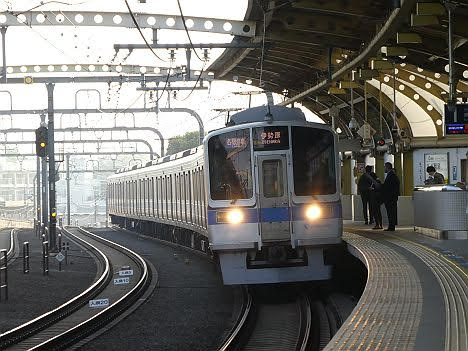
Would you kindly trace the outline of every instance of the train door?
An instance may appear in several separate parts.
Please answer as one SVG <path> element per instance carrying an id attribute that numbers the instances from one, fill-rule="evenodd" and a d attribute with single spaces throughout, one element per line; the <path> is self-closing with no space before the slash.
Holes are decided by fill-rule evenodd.
<path id="1" fill-rule="evenodd" d="M 259 196 L 258 194 L 261 229 L 262 242 L 281 241 L 290 241 L 289 196 L 287 178 L 287 168 L 286 155 L 282 154 L 276 154 L 265 156 L 257 156 L 258 178 Z"/>

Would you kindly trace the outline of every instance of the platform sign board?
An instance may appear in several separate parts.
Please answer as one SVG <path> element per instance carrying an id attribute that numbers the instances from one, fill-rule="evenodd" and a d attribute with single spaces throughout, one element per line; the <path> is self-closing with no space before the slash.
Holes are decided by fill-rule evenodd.
<path id="1" fill-rule="evenodd" d="M 120 278 L 115 278 L 113 281 L 114 285 L 120 285 L 129 284 L 130 282 L 130 278 L 128 277 L 122 277 Z"/>
<path id="2" fill-rule="evenodd" d="M 89 302 L 89 307 L 94 308 L 101 308 L 108 307 L 109 305 L 109 299 L 107 298 L 103 298 L 105 299 L 101 299 L 91 300 Z"/>
<path id="3" fill-rule="evenodd" d="M 445 104 L 444 115 L 445 115 L 446 135 L 468 135 L 468 104 L 457 104 L 450 110 L 448 104 Z"/>
<path id="4" fill-rule="evenodd" d="M 371 127 L 369 123 L 365 122 L 357 132 L 361 137 L 365 140 L 371 139 L 373 135 L 374 135 L 376 131 Z"/>
<path id="5" fill-rule="evenodd" d="M 425 154 L 425 165 L 424 170 L 426 170 L 428 166 L 433 166 L 436 170 L 437 172 L 442 174 L 447 182 L 449 178 L 449 176 L 448 153 L 442 153 L 440 154 Z M 427 179 L 428 175 L 426 172 L 426 177 Z"/>
<path id="6" fill-rule="evenodd" d="M 65 258 L 65 257 L 60 251 L 55 257 L 58 262 L 62 262 Z"/>
<path id="7" fill-rule="evenodd" d="M 119 272 L 119 276 L 123 277 L 124 276 L 132 276 L 133 274 L 133 270 L 131 269 L 127 269 L 129 270 L 120 270 Z"/>

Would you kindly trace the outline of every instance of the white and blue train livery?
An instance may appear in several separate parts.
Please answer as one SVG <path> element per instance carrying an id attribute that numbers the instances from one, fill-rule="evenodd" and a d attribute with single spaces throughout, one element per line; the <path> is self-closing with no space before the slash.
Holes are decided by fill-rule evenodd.
<path id="1" fill-rule="evenodd" d="M 232 115 L 227 127 L 211 132 L 205 137 L 203 146 L 153 162 L 146 167 L 123 171 L 109 178 L 109 211 L 113 223 L 150 233 L 155 236 L 204 251 L 210 251 L 218 257 L 223 278 L 225 284 L 257 284 L 330 279 L 332 267 L 326 263 L 326 252 L 341 243 L 342 225 L 339 179 L 339 164 L 336 135 L 327 125 L 307 122 L 301 110 L 275 106 L 260 106 Z"/>

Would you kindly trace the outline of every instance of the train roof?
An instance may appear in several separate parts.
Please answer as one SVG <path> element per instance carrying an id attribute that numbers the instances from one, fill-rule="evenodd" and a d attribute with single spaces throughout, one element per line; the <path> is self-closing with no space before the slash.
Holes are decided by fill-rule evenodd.
<path id="1" fill-rule="evenodd" d="M 127 167 L 116 170 L 115 174 L 125 173 L 126 172 L 156 165 L 158 165 L 172 161 L 187 157 L 195 154 L 203 149 L 203 144 L 191 149 L 185 150 L 175 154 L 169 155 L 150 161 L 145 164 L 141 164 L 135 165 L 131 167 Z"/>
<path id="2" fill-rule="evenodd" d="M 243 111 L 236 113 L 231 116 L 229 121 L 228 126 L 231 126 L 248 123 L 257 122 L 274 121 L 272 122 L 285 121 L 296 121 L 305 122 L 306 120 L 304 113 L 300 109 L 296 108 L 290 108 L 282 106 L 272 105 L 265 105 L 247 109 Z"/>

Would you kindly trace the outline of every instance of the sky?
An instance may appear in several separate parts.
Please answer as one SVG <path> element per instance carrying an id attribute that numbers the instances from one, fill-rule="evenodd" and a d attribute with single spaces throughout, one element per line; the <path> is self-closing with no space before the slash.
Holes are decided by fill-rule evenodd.
<path id="1" fill-rule="evenodd" d="M 148 50 L 134 50 L 131 54 L 126 50 L 121 50 L 116 57 L 113 44 L 144 43 L 137 29 L 110 27 L 82 27 L 56 24 L 52 26 L 11 26 L 7 32 L 7 66 L 36 65 L 62 65 L 86 67 L 105 64 L 140 65 L 155 67 L 168 67 L 169 52 L 165 50 L 155 50 L 164 61 L 159 60 Z M 188 107 L 196 111 L 203 119 L 206 131 L 223 127 L 226 114 L 214 111 L 220 108 L 248 108 L 248 97 L 234 94 L 232 92 L 260 90 L 247 84 L 221 81 L 216 81 L 208 85 L 209 90 L 195 91 L 189 96 L 189 91 L 178 92 L 169 99 L 166 93 L 160 100 L 159 107 Z M 151 97 L 136 90 L 137 84 L 112 84 L 94 83 L 90 84 L 62 84 L 56 86 L 54 94 L 54 107 L 59 108 L 73 108 L 75 104 L 75 94 L 80 89 L 98 89 L 101 94 L 101 102 L 95 92 L 85 91 L 78 93 L 76 100 L 77 107 L 90 108 L 103 107 L 112 108 L 143 107 L 146 99 L 147 106 L 151 105 Z M 167 139 L 199 128 L 195 119 L 185 114 L 175 113 L 147 113 L 133 115 L 123 113 L 116 115 L 56 116 L 55 121 L 59 127 L 128 126 L 147 126 L 158 128 Z M 247 0 L 180 0 L 185 17 L 195 16 L 243 20 L 247 6 Z M 0 88 L 0 109 L 7 110 L 11 105 L 16 109 L 44 109 L 47 105 L 47 93 L 44 85 L 32 84 L 28 85 L 8 85 Z M 77 11 L 128 12 L 124 0 L 66 0 L 62 1 L 42 1 L 45 5 L 37 7 L 34 11 Z M 147 0 L 145 4 L 135 0 L 129 0 L 132 11 L 156 14 L 180 15 L 176 0 Z M 0 129 L 11 128 L 38 128 L 40 118 L 35 115 L 0 115 Z M 190 32 L 192 43 L 209 42 L 231 42 L 232 35 L 201 32 Z M 0 0 L 0 11 L 25 11 L 40 5 L 41 1 L 12 1 Z M 169 30 L 160 30 L 158 36 L 159 43 L 188 43 L 186 31 Z M 210 62 L 204 64 L 193 54 L 191 62 L 192 69 L 199 70 L 207 67 L 222 53 L 222 49 L 209 51 Z M 66 134 L 65 139 L 89 138 L 109 139 L 110 133 L 83 133 Z M 146 138 L 159 153 L 159 143 L 150 132 L 129 132 L 129 138 Z M 0 142 L 34 138 L 33 134 L 11 134 L 7 136 L 0 133 Z M 59 72 L 36 72 L 34 76 L 81 76 L 89 73 Z M 184 50 L 177 50 L 174 66 L 185 65 L 186 59 Z M 262 94 L 252 96 L 252 106 L 266 105 L 266 96 Z M 33 146 L 18 146 L 17 151 L 32 152 Z M 304 109 L 309 120 L 322 121 L 312 113 Z M 151 40 L 151 29 L 142 29 L 146 39 Z M 116 149 L 114 144 L 102 144 L 102 149 Z M 126 138 L 126 133 L 113 133 L 114 138 Z M 27 72 L 8 76 L 22 77 L 34 74 Z M 192 87 L 194 82 L 184 82 L 176 85 Z M 144 145 L 139 145 L 137 150 L 145 150 Z M 275 103 L 283 98 L 275 95 Z M 55 139 L 60 140 L 63 136 L 60 132 Z M 8 94 L 5 89 L 13 96 L 11 103 Z M 64 150 L 59 144 L 57 150 Z M 70 144 L 66 150 L 73 150 Z M 136 147 L 127 145 L 131 150 Z M 77 146 L 74 150 L 82 149 Z"/>

